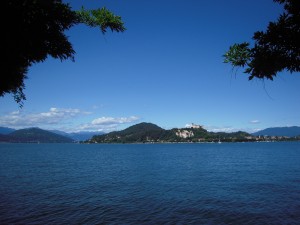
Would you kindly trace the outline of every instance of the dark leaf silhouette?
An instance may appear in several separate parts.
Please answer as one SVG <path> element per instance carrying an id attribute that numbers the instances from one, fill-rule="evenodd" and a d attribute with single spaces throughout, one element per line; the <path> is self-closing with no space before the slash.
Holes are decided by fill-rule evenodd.
<path id="1" fill-rule="evenodd" d="M 27 77 L 28 68 L 36 63 L 43 62 L 49 56 L 57 59 L 64 60 L 69 59 L 74 60 L 74 56 L 75 52 L 72 46 L 64 32 L 73 26 L 79 23 L 83 23 L 93 27 L 98 26 L 104 34 L 109 27 L 112 31 L 120 32 L 125 30 L 123 23 L 120 17 L 115 15 L 111 12 L 104 8 L 97 10 L 87 10 L 73 11 L 68 4 L 63 3 L 61 0 L 49 0 L 45 1 L 27 0 L 22 1 L 8 0 L 3 2 L 2 6 L 2 10 L 13 18 L 4 24 L 4 40 L 2 44 L 1 49 L 5 56 L 1 63 L 4 70 L 1 74 L 0 91 L 0 97 L 8 93 L 13 94 L 15 101 L 22 106 L 23 102 L 26 98 L 24 92 L 25 86 L 24 81 Z"/>
<path id="2" fill-rule="evenodd" d="M 292 73 L 300 71 L 300 0 L 274 0 L 274 1 L 284 5 L 284 13 L 280 15 L 276 22 L 270 22 L 265 32 L 261 31 L 255 32 L 253 37 L 254 45 L 251 49 L 249 43 L 235 44 L 231 46 L 224 56 L 224 62 L 229 63 L 234 67 L 245 67 L 244 73 L 249 74 L 249 79 L 258 78 L 266 78 L 272 80 L 277 74 L 279 72 L 286 70 Z"/>

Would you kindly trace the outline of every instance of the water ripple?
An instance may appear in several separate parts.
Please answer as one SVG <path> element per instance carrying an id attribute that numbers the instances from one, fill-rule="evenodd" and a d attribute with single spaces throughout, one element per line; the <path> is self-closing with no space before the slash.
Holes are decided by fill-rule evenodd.
<path id="1" fill-rule="evenodd" d="M 1 158 L 0 163 L 0 224 L 189 224 L 299 224 L 300 218 L 300 143 L 253 144 L 196 145 L 51 145 L 0 145 Z"/>

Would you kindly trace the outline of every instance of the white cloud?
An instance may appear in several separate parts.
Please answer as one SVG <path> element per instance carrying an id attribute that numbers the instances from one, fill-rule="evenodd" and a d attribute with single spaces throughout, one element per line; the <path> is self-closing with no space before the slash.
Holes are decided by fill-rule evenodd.
<path id="1" fill-rule="evenodd" d="M 108 132 L 117 130 L 121 128 L 125 124 L 129 124 L 135 122 L 139 120 L 139 118 L 135 116 L 125 117 L 101 117 L 97 118 L 85 123 L 79 124 L 77 119 L 82 120 L 82 116 L 92 114 L 89 112 L 83 111 L 79 109 L 67 108 L 59 108 L 51 107 L 48 111 L 35 113 L 30 113 L 22 110 L 18 111 L 14 111 L 8 114 L 0 116 L 0 126 L 3 126 L 18 129 L 26 128 L 31 127 L 39 127 L 43 129 L 55 129 L 64 131 L 68 132 L 89 131 L 99 131 Z"/>
<path id="2" fill-rule="evenodd" d="M 235 128 L 228 126 L 224 127 L 210 126 L 204 126 L 204 130 L 205 129 L 211 132 L 224 132 L 228 133 L 235 132 L 239 131 L 240 129 Z"/>
<path id="3" fill-rule="evenodd" d="M 254 133 L 259 131 L 263 129 L 259 128 L 256 128 L 254 129 L 253 129 L 251 133 Z"/>
<path id="4" fill-rule="evenodd" d="M 9 114 L 13 115 L 19 115 L 20 113 L 20 111 L 14 111 Z"/>
<path id="5" fill-rule="evenodd" d="M 246 132 L 250 134 L 260 130 L 262 129 L 256 128 L 251 128 L 247 127 L 241 128 L 235 128 L 231 126 L 217 127 L 219 126 L 204 126 L 204 130 L 205 129 L 211 132 L 223 132 L 230 133 L 235 132 L 242 131 Z"/>
<path id="6" fill-rule="evenodd" d="M 258 120 L 252 120 L 248 123 L 253 124 L 259 124 L 261 122 Z"/>
<path id="7" fill-rule="evenodd" d="M 128 118 L 124 117 L 118 118 L 108 117 L 104 117 L 98 118 L 93 120 L 92 123 L 94 125 L 106 125 L 117 124 L 130 123 L 138 120 L 140 118 L 133 116 L 129 117 L 126 117 Z"/>
<path id="8" fill-rule="evenodd" d="M 78 131 L 99 131 L 108 132 L 116 130 L 123 124 L 127 124 L 135 122 L 139 120 L 139 118 L 135 116 L 130 116 L 132 117 L 121 117 L 117 118 L 111 117 L 101 117 L 93 120 L 89 123 L 83 124 L 75 128 Z"/>
<path id="9" fill-rule="evenodd" d="M 100 104 L 102 105 L 93 105 L 92 108 L 94 110 L 96 110 L 104 107 L 104 105 Z"/>
<path id="10" fill-rule="evenodd" d="M 15 111 L 8 114 L 9 115 L 0 116 L 0 125 L 18 129 L 20 128 L 36 126 L 40 126 L 40 127 L 59 124 L 64 123 L 68 120 L 77 116 L 89 114 L 89 112 L 85 112 L 78 109 L 74 109 L 70 108 L 66 109 L 62 108 L 57 108 L 51 107 L 48 112 L 32 113 L 28 113 L 24 111 Z"/>

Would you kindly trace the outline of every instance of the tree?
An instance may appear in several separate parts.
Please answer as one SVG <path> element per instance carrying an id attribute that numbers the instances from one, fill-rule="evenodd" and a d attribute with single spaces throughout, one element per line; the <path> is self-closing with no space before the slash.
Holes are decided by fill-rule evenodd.
<path id="1" fill-rule="evenodd" d="M 274 0 L 274 1 L 284 5 L 284 12 L 281 14 L 276 22 L 270 22 L 265 32 L 261 31 L 255 32 L 253 37 L 254 45 L 251 49 L 250 44 L 246 42 L 239 44 L 230 45 L 229 51 L 224 54 L 224 63 L 229 63 L 234 67 L 245 67 L 244 73 L 249 74 L 249 80 L 253 79 L 254 77 L 262 79 L 266 78 L 272 80 L 277 74 L 279 72 L 286 70 L 292 73 L 300 71 L 300 0 Z"/>
<path id="2" fill-rule="evenodd" d="M 75 52 L 72 46 L 64 32 L 76 24 L 83 23 L 91 27 L 99 27 L 104 34 L 109 27 L 112 31 L 121 32 L 126 31 L 120 16 L 117 16 L 105 8 L 93 10 L 86 10 L 82 7 L 79 11 L 73 11 L 69 5 L 62 2 L 62 0 L 49 0 L 45 1 L 39 0 L 7 0 L 2 3 L 2 10 L 12 17 L 8 22 L 4 23 L 4 39 L 2 43 L 1 49 L 4 55 L 1 67 L 5 70 L 1 73 L 0 92 L 0 97 L 8 93 L 13 94 L 15 101 L 21 106 L 26 98 L 23 91 L 25 87 L 24 81 L 27 77 L 28 68 L 35 63 L 43 62 L 49 56 L 63 60 L 70 59 L 74 60 L 74 56 Z"/>

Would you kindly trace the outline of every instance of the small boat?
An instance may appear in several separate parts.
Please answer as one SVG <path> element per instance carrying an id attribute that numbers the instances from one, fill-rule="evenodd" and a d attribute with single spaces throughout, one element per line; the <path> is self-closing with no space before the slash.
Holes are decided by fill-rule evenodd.
<path id="1" fill-rule="evenodd" d="M 218 144 L 221 144 L 222 142 L 221 143 L 220 139 L 219 137 Z"/>

